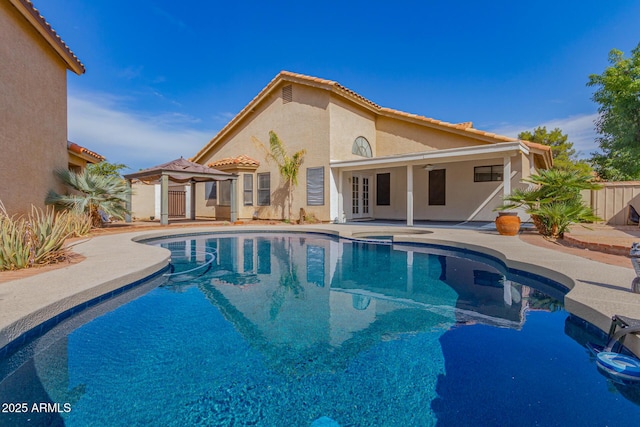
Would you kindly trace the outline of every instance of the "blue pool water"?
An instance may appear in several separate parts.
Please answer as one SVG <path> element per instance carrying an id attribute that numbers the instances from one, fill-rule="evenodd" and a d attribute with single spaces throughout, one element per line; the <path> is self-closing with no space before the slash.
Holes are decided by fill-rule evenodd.
<path id="1" fill-rule="evenodd" d="M 498 262 L 477 254 L 438 247 L 365 243 L 312 234 L 213 234 L 204 236 L 186 236 L 152 242 L 172 250 L 173 275 L 153 281 L 66 321 L 0 363 L 0 403 L 39 402 L 60 403 L 61 412 L 0 413 L 0 425 L 134 426 L 138 425 L 187 426 L 328 426 L 524 426 L 636 426 L 640 424 L 640 389 L 615 383 L 601 375 L 584 344 L 603 339 L 593 327 L 563 311 L 561 288 L 547 280 L 508 270 Z"/>

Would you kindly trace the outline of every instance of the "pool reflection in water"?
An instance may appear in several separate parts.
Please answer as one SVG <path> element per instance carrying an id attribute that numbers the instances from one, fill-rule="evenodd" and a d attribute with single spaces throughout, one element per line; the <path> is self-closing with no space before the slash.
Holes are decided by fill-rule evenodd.
<path id="1" fill-rule="evenodd" d="M 317 235 L 238 234 L 179 237 L 156 243 L 173 250 L 174 275 L 152 291 L 83 325 L 41 352 L 0 384 L 2 402 L 26 382 L 37 384 L 40 399 L 72 403 L 72 411 L 59 415 L 67 425 L 309 425 L 325 416 L 342 425 L 568 425 L 635 425 L 640 415 L 639 408 L 599 375 L 583 347 L 563 333 L 565 328 L 575 336 L 586 333 L 562 310 L 561 293 L 543 283 L 509 274 L 501 264 L 473 254 L 413 245 L 369 244 Z M 555 299 L 521 282 L 555 293 Z M 623 409 L 610 412 L 611 404 Z"/>

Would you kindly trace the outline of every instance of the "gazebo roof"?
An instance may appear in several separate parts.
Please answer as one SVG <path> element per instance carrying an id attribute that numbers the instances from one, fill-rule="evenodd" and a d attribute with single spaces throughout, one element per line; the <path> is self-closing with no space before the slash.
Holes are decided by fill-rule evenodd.
<path id="1" fill-rule="evenodd" d="M 163 175 L 167 175 L 171 181 L 179 183 L 185 183 L 193 180 L 197 182 L 237 179 L 236 175 L 215 169 L 196 163 L 187 160 L 181 157 L 181 158 L 156 166 L 152 167 L 130 174 L 124 175 L 124 178 L 130 180 L 137 179 L 145 181 L 155 181 L 160 179 Z"/>

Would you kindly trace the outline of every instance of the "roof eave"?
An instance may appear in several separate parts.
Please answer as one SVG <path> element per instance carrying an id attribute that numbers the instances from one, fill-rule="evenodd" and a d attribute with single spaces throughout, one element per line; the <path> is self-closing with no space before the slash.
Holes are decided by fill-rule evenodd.
<path id="1" fill-rule="evenodd" d="M 193 156 L 190 160 L 197 163 L 203 160 L 206 154 L 226 135 L 231 131 L 236 124 L 240 122 L 251 113 L 257 105 L 265 99 L 283 82 L 289 82 L 327 90 L 351 101 L 375 113 L 379 112 L 380 107 L 362 97 L 356 96 L 355 93 L 347 89 L 335 82 L 323 79 L 309 79 L 287 71 L 282 71 L 276 76 L 234 117 L 211 139 L 209 143 Z"/>
<path id="2" fill-rule="evenodd" d="M 68 69 L 79 75 L 83 74 L 86 71 L 84 66 L 46 21 L 28 0 L 8 0 L 45 40 L 54 50 L 67 66 Z"/>

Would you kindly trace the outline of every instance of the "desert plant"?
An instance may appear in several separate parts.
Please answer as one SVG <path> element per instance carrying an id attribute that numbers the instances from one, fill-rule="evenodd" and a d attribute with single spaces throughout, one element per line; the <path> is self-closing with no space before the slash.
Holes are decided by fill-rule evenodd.
<path id="1" fill-rule="evenodd" d="M 597 189 L 601 186 L 593 182 L 592 177 L 588 174 L 572 171 L 552 169 L 543 171 L 524 180 L 531 185 L 526 189 L 515 189 L 503 199 L 504 203 L 496 210 L 507 210 L 522 207 L 531 218 L 538 231 L 544 236 L 554 238 L 562 238 L 570 225 L 576 223 L 594 222 L 600 220 L 588 206 L 584 205 L 580 192 L 587 189 Z"/>
<path id="2" fill-rule="evenodd" d="M 91 218 L 93 227 L 102 227 L 101 211 L 108 215 L 122 220 L 125 214 L 130 213 L 125 206 L 131 191 L 124 180 L 116 176 L 104 175 L 85 169 L 84 171 L 77 173 L 66 170 L 61 170 L 57 172 L 58 177 L 71 189 L 75 190 L 75 194 L 61 195 L 52 191 L 47 195 L 46 203 L 55 205 L 81 213 L 87 213 Z"/>
<path id="3" fill-rule="evenodd" d="M 285 145 L 274 131 L 269 131 L 269 150 L 257 137 L 252 137 L 252 140 L 260 150 L 264 151 L 266 156 L 267 161 L 274 160 L 278 167 L 281 176 L 286 182 L 287 188 L 288 210 L 288 215 L 286 219 L 286 223 L 291 223 L 292 217 L 293 189 L 298 183 L 297 178 L 306 153 L 305 149 L 300 150 L 289 157 Z"/>
<path id="4" fill-rule="evenodd" d="M 300 150 L 289 156 L 283 143 L 274 131 L 269 131 L 270 143 L 270 152 L 269 157 L 273 159 L 277 164 L 282 178 L 287 182 L 288 190 L 288 215 L 287 220 L 291 223 L 292 214 L 293 192 L 294 187 L 298 184 L 297 178 L 299 173 L 300 168 L 303 162 L 303 158 L 306 153 L 305 149 Z"/>
<path id="5" fill-rule="evenodd" d="M 0 211 L 0 271 L 28 267 L 31 256 L 31 249 L 28 243 L 29 242 L 26 224 L 26 222 L 23 218 L 9 217 L 3 207 Z"/>
<path id="6" fill-rule="evenodd" d="M 90 233 L 92 226 L 92 220 L 90 216 L 85 213 L 83 213 L 72 211 L 68 211 L 67 229 L 70 235 L 69 237 L 79 237 L 88 235 Z"/>
<path id="7" fill-rule="evenodd" d="M 55 262 L 65 258 L 67 253 L 64 243 L 69 234 L 67 227 L 68 220 L 66 212 L 57 214 L 51 209 L 43 211 L 33 207 L 30 216 L 9 216 L 0 201 L 0 270 L 7 270 L 18 269 Z"/>
<path id="8" fill-rule="evenodd" d="M 578 223 L 595 222 L 599 219 L 590 208 L 584 205 L 580 200 L 571 199 L 569 200 L 542 204 L 539 208 L 532 211 L 531 213 L 538 230 L 542 230 L 541 234 L 554 238 L 562 238 L 571 224 Z"/>
<path id="9" fill-rule="evenodd" d="M 33 265 L 44 264 L 58 261 L 65 258 L 67 252 L 63 247 L 66 239 L 71 234 L 68 230 L 69 218 L 69 212 L 60 212 L 56 214 L 51 208 L 43 211 L 32 206 L 32 212 L 29 218 L 29 222 L 33 251 Z"/>

